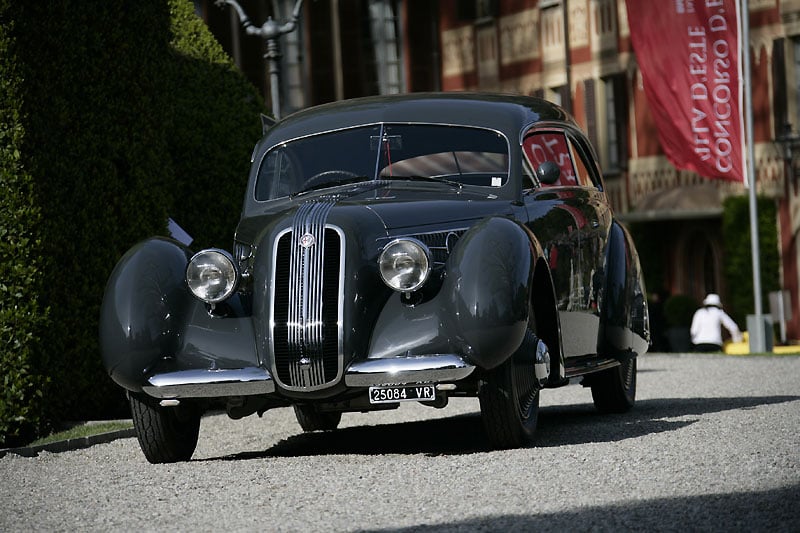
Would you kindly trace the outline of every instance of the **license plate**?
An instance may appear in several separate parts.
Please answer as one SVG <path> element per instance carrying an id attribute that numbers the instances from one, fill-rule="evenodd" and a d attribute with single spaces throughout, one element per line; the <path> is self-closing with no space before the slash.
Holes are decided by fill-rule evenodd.
<path id="1" fill-rule="evenodd" d="M 369 400 L 371 404 L 388 403 L 394 403 L 404 401 L 435 401 L 435 385 L 408 385 L 406 386 L 377 386 L 369 388 Z"/>

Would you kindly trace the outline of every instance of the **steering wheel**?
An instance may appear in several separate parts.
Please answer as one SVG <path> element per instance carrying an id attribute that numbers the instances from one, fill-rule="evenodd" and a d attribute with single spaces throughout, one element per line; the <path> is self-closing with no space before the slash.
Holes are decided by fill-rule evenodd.
<path id="1" fill-rule="evenodd" d="M 349 171 L 336 169 L 338 170 L 329 170 L 320 172 L 310 177 L 302 186 L 302 190 L 308 189 L 316 185 L 329 181 L 335 181 L 343 179 L 348 179 L 359 178 L 358 174 Z"/>

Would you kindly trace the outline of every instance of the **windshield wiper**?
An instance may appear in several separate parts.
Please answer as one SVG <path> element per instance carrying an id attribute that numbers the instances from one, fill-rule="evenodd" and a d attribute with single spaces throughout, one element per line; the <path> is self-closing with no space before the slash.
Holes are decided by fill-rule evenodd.
<path id="1" fill-rule="evenodd" d="M 434 182 L 447 184 L 458 187 L 460 190 L 463 186 L 462 183 L 444 178 L 422 175 L 394 175 L 390 176 L 381 176 L 380 179 L 401 180 Z"/>
<path id="2" fill-rule="evenodd" d="M 344 185 L 365 181 L 371 181 L 372 177 L 364 175 L 353 176 L 349 176 L 338 179 L 333 179 L 319 182 L 311 185 L 298 192 L 292 194 L 291 196 L 295 196 L 315 190 Z"/>

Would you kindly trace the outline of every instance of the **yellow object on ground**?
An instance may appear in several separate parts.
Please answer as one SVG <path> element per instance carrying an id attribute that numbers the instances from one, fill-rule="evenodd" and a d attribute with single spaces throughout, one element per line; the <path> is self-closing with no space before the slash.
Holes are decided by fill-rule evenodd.
<path id="1" fill-rule="evenodd" d="M 723 348 L 725 353 L 729 355 L 746 355 L 750 353 L 749 340 L 748 332 L 746 330 L 743 334 L 743 340 L 740 342 L 727 342 Z M 782 355 L 790 355 L 788 354 L 800 355 L 800 345 L 788 345 L 784 346 L 773 346 L 772 353 Z"/>

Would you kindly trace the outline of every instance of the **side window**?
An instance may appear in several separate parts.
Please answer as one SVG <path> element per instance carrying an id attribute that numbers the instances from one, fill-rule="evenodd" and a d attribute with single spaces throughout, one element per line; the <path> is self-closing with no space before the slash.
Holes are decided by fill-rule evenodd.
<path id="1" fill-rule="evenodd" d="M 585 135 L 580 132 L 573 131 L 568 134 L 569 141 L 570 141 L 573 159 L 581 179 L 581 183 L 588 187 L 593 187 L 603 191 L 605 187 L 603 181 L 603 174 L 600 168 L 597 156 L 590 142 Z"/>
<path id="2" fill-rule="evenodd" d="M 256 200 L 262 200 L 286 196 L 290 194 L 295 190 L 297 169 L 296 168 L 284 147 L 279 147 L 269 152 L 260 167 L 258 179 L 256 186 Z"/>
<path id="3" fill-rule="evenodd" d="M 594 187 L 595 185 L 592 179 L 591 174 L 582 156 L 582 152 L 578 151 L 572 141 L 570 141 L 571 150 L 572 154 L 578 182 L 581 186 Z"/>
<path id="4" fill-rule="evenodd" d="M 544 186 L 554 187 L 559 186 L 574 186 L 579 185 L 579 177 L 574 167 L 569 144 L 563 132 L 546 130 L 529 132 L 523 139 L 523 151 L 531 169 L 535 173 L 545 163 L 549 162 L 553 163 L 558 167 L 560 174 L 555 182 Z"/>

